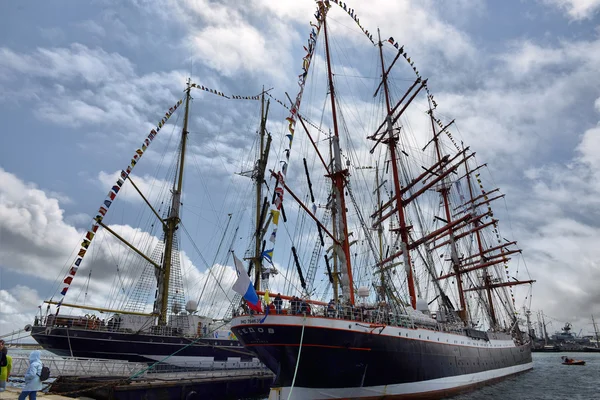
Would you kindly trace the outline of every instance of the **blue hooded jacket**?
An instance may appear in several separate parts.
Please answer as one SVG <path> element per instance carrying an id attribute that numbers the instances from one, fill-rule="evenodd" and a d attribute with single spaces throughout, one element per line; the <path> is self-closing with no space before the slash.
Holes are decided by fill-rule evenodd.
<path id="1" fill-rule="evenodd" d="M 40 377 L 42 370 L 43 365 L 41 361 L 41 353 L 38 349 L 31 352 L 29 360 L 30 364 L 24 376 L 25 384 L 23 391 L 38 391 L 42 389 L 42 383 Z"/>

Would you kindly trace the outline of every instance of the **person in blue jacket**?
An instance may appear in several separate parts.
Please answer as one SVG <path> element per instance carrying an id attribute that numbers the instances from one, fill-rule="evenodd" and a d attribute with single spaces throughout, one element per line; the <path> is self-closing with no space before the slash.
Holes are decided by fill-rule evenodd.
<path id="1" fill-rule="evenodd" d="M 24 377 L 25 383 L 23 390 L 19 396 L 17 400 L 25 400 L 29 395 L 29 400 L 36 400 L 36 395 L 38 391 L 42 389 L 42 382 L 40 377 L 42 370 L 43 365 L 41 361 L 41 353 L 38 349 L 31 352 L 29 360 L 30 364 L 26 372 Z"/>

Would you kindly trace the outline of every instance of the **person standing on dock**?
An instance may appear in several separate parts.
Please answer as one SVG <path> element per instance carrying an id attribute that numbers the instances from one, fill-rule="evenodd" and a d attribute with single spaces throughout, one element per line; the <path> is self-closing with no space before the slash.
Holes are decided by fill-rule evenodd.
<path id="1" fill-rule="evenodd" d="M 37 391 L 42 390 L 42 382 L 40 377 L 42 372 L 43 365 L 41 361 L 41 353 L 38 349 L 31 352 L 29 360 L 30 360 L 30 364 L 26 372 L 24 377 L 25 383 L 23 390 L 19 396 L 17 400 L 25 400 L 29 395 L 29 400 L 36 400 Z"/>
<path id="2" fill-rule="evenodd" d="M 12 358 L 7 355 L 7 348 L 3 340 L 0 340 L 0 392 L 5 391 L 6 385 L 11 372 L 12 366 Z"/>

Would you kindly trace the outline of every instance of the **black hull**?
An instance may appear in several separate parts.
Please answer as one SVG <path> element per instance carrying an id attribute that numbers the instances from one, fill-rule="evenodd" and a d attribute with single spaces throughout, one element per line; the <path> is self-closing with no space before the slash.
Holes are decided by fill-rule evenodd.
<path id="1" fill-rule="evenodd" d="M 174 354 L 167 362 L 176 365 L 194 367 L 199 362 L 251 362 L 255 356 L 251 351 L 245 350 L 237 340 L 215 339 L 201 339 L 188 346 L 193 340 L 189 338 L 174 336 L 163 336 L 140 333 L 113 332 L 72 328 L 33 326 L 31 333 L 32 337 L 46 350 L 63 357 L 71 356 L 86 358 L 115 359 L 136 362 L 153 362 Z"/>
<path id="2" fill-rule="evenodd" d="M 272 316 L 262 324 L 253 323 L 252 319 L 236 318 L 233 322 L 232 330 L 247 349 L 255 351 L 259 359 L 276 374 L 275 387 L 291 387 L 295 376 L 294 387 L 321 389 L 381 387 L 431 381 L 447 382 L 458 376 L 472 376 L 486 380 L 496 380 L 501 373 L 490 373 L 490 371 L 521 372 L 531 368 L 531 353 L 529 345 L 517 346 L 506 336 L 499 340 L 474 339 L 464 335 L 421 329 L 400 329 L 396 327 L 386 327 L 388 334 L 379 334 L 380 328 L 364 329 L 354 321 L 333 321 L 322 318 L 306 318 L 313 320 L 323 320 L 320 327 L 318 321 L 304 327 L 300 360 L 295 374 L 302 333 L 302 318 Z M 290 324 L 295 318 L 299 324 Z M 367 328 L 369 324 L 361 324 Z"/>

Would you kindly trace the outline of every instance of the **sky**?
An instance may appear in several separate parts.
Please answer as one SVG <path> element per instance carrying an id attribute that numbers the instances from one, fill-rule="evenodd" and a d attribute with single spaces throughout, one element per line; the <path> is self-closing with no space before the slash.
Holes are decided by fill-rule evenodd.
<path id="1" fill-rule="evenodd" d="M 105 0 L 78 2 L 56 0 L 6 3 L 0 28 L 0 168 L 0 335 L 19 329 L 31 322 L 43 300 L 53 296 L 98 206 L 148 132 L 183 94 L 186 78 L 225 93 L 252 96 L 272 87 L 274 96 L 283 100 L 297 91 L 296 82 L 315 9 L 313 1 L 209 1 L 141 0 L 125 2 Z M 530 276 L 537 281 L 531 298 L 533 311 L 543 310 L 551 322 L 550 331 L 558 330 L 566 320 L 574 324 L 576 332 L 591 333 L 591 314 L 600 315 L 600 246 L 596 245 L 600 231 L 600 130 L 598 123 L 600 116 L 600 45 L 600 0 L 441 1 L 371 0 L 368 7 L 358 2 L 352 3 L 364 26 L 377 28 L 406 46 L 436 97 L 441 115 L 457 121 L 461 136 L 487 165 L 505 195 L 511 236 L 520 243 Z M 184 212 L 197 217 L 187 228 L 197 239 L 202 256 L 190 252 L 182 255 L 189 280 L 200 283 L 211 260 L 210 251 L 220 244 L 218 234 L 227 223 L 227 206 L 242 198 L 235 188 L 242 178 L 234 177 L 252 152 L 260 105 L 255 101 L 230 101 L 196 90 L 190 129 L 193 172 L 187 179 Z M 181 128 L 182 116 L 176 113 L 135 171 L 138 183 L 149 191 L 157 184 L 149 178 L 166 153 L 175 151 L 171 140 Z M 101 278 L 88 302 L 98 304 L 111 290 L 112 256 L 98 250 L 90 261 Z M 135 228 L 126 213 L 110 221 L 124 236 L 147 244 L 151 237 Z M 272 107 L 273 134 L 283 135 L 286 112 Z M 125 203 L 140 204 L 130 189 L 120 194 Z M 77 290 L 84 293 L 85 278 L 79 277 Z M 201 209 L 210 211 L 205 215 L 195 214 Z"/>

